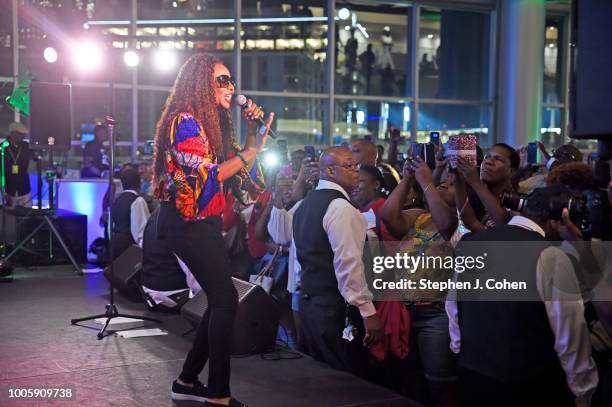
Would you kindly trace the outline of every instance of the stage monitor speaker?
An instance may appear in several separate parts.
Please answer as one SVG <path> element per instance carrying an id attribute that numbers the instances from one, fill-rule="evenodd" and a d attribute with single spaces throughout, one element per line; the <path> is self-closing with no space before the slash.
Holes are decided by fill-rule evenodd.
<path id="1" fill-rule="evenodd" d="M 232 348 L 232 355 L 240 355 L 253 354 L 272 351 L 275 345 L 280 315 L 280 311 L 274 300 L 259 286 L 232 277 L 235 288 L 238 293 L 238 306 L 234 328 L 234 334 Z M 202 291 L 189 301 L 182 307 L 181 312 L 192 325 L 197 327 L 208 306 L 206 294 Z"/>
<path id="2" fill-rule="evenodd" d="M 603 139 L 612 141 L 612 116 L 610 112 L 610 99 L 612 95 L 612 75 L 609 70 L 612 65 L 612 55 L 609 44 L 612 37 L 612 0 L 574 0 L 572 6 L 571 68 L 570 81 L 570 121 L 569 125 L 570 137 L 584 139 Z"/>
<path id="3" fill-rule="evenodd" d="M 110 283 L 111 280 L 116 289 L 122 294 L 133 300 L 139 301 L 143 300 L 140 289 L 143 257 L 143 250 L 137 245 L 132 245 L 113 261 L 114 268 L 112 277 L 110 274 L 110 266 L 104 270 L 104 275 Z"/>
<path id="4" fill-rule="evenodd" d="M 30 148 L 37 149 L 70 150 L 72 130 L 72 102 L 71 85 L 69 84 L 38 82 L 32 82 L 30 86 Z"/>

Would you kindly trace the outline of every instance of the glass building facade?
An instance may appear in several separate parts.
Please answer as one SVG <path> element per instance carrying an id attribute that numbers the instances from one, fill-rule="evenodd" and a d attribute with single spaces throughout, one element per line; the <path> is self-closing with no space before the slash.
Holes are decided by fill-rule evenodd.
<path id="1" fill-rule="evenodd" d="M 83 143 L 89 139 L 93 125 L 111 113 L 116 120 L 118 162 L 148 158 L 156 124 L 179 67 L 189 56 L 202 51 L 216 54 L 230 69 L 239 82 L 237 92 L 247 94 L 269 111 L 276 111 L 275 132 L 287 141 L 290 150 L 310 143 L 320 147 L 341 143 L 356 137 L 369 137 L 379 144 L 386 144 L 388 126 L 396 126 L 407 141 L 426 141 L 431 131 L 441 131 L 443 142 L 451 134 L 469 132 L 478 134 L 480 144 L 485 147 L 497 141 L 495 133 L 498 67 L 498 1 L 491 0 L 447 1 L 356 0 L 352 1 L 232 0 L 77 0 L 63 1 L 7 0 L 0 2 L 0 94 L 3 100 L 12 93 L 14 86 L 30 79 L 73 84 L 73 149 L 64 157 L 68 167 L 79 168 Z M 567 117 L 567 87 L 569 2 L 557 1 L 547 5 L 543 55 L 542 141 L 553 147 L 564 143 Z M 91 62 L 94 56 L 76 53 L 82 40 L 98 43 L 103 53 L 98 69 L 87 72 L 77 69 L 78 64 Z M 4 130 L 16 115 L 5 102 L 0 109 L 0 131 Z M 140 65 L 130 69 L 123 61 L 124 52 L 131 48 L 139 53 Z M 54 47 L 59 55 L 56 63 L 47 63 L 42 55 L 46 47 Z"/>

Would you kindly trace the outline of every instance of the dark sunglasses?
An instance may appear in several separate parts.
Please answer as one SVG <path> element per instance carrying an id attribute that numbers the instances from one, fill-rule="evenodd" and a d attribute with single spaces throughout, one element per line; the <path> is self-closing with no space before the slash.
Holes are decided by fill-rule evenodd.
<path id="1" fill-rule="evenodd" d="M 228 75 L 220 75 L 216 77 L 216 80 L 220 88 L 227 88 L 230 84 L 234 87 L 236 87 L 236 82 L 234 78 Z"/>

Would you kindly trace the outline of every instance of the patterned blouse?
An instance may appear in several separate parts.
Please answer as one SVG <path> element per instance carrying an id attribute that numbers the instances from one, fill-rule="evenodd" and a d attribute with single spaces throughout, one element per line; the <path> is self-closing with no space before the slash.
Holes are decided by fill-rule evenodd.
<path id="1" fill-rule="evenodd" d="M 156 190 L 156 197 L 162 201 L 170 201 L 174 197 L 177 209 L 185 220 L 198 220 L 210 216 L 220 216 L 225 206 L 225 197 L 223 185 L 219 178 L 219 171 L 218 158 L 202 128 L 191 113 L 180 113 L 173 120 L 169 134 L 170 148 L 166 153 L 165 159 L 166 167 L 166 178 L 161 181 Z M 265 186 L 260 168 L 256 162 L 250 173 L 245 167 L 235 176 L 242 187 L 246 187 L 253 195 L 261 192 Z M 233 158 L 240 150 L 240 146 L 234 144 L 227 158 Z"/>
<path id="2" fill-rule="evenodd" d="M 441 235 L 438 231 L 433 221 L 431 213 L 423 213 L 417 217 L 412 231 L 401 242 L 399 248 L 399 253 L 403 255 L 405 253 L 411 256 L 434 256 L 444 258 L 453 254 L 449 243 L 445 242 Z M 439 282 L 446 281 L 452 277 L 452 272 L 437 268 L 432 260 L 429 267 L 420 267 L 412 273 L 405 269 L 397 270 L 396 278 L 400 279 L 403 278 L 416 282 L 418 288 L 421 279 L 425 279 L 433 282 Z M 407 301 L 444 302 L 447 292 L 434 289 L 418 289 L 414 290 L 406 290 L 402 292 L 402 300 Z"/>

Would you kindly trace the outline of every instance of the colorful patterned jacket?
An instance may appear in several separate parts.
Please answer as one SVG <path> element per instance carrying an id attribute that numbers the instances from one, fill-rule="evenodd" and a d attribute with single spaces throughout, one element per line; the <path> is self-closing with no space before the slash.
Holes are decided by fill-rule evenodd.
<path id="1" fill-rule="evenodd" d="M 161 181 L 156 190 L 156 197 L 162 201 L 170 201 L 174 197 L 177 209 L 185 220 L 196 220 L 211 216 L 220 216 L 225 206 L 225 195 L 223 185 L 220 180 L 217 154 L 214 152 L 202 127 L 190 113 L 180 113 L 174 118 L 168 135 L 170 144 L 170 148 L 164 157 L 166 165 L 166 178 Z M 264 187 L 262 173 L 256 161 L 250 172 L 245 168 L 235 175 L 235 180 L 252 195 L 256 195 L 262 191 Z M 228 155 L 228 159 L 234 157 L 241 147 L 234 144 Z"/>

